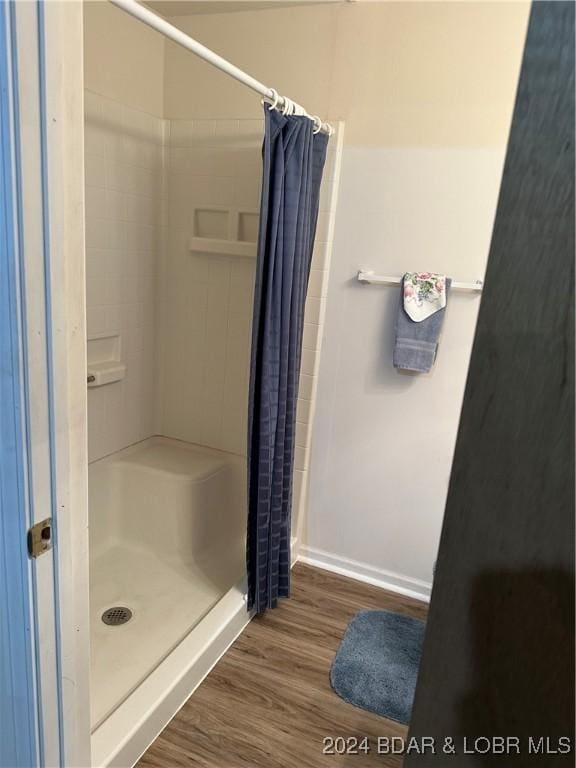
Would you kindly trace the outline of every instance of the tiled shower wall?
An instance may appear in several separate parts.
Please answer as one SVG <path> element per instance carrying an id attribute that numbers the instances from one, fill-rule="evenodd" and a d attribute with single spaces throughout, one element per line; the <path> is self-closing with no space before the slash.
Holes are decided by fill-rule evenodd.
<path id="1" fill-rule="evenodd" d="M 87 283 L 87 325 L 88 339 L 120 335 L 121 359 L 127 366 L 125 380 L 88 390 L 89 460 L 93 461 L 153 434 L 156 366 L 156 283 L 162 240 L 164 121 L 86 90 L 85 98 L 86 261 Z"/>
<path id="2" fill-rule="evenodd" d="M 219 231 L 218 216 L 225 222 L 230 210 L 256 211 L 259 205 L 260 155 L 263 125 L 257 120 L 201 120 L 197 121 L 169 121 L 167 245 L 163 271 L 163 300 L 161 306 L 161 359 L 162 381 L 159 393 L 159 422 L 162 433 L 180 439 L 241 454 L 246 450 L 248 372 L 254 275 L 254 258 L 190 252 L 190 241 L 195 233 L 195 220 L 198 210 L 211 211 L 217 236 L 227 238 L 227 230 Z M 254 231 L 247 233 L 247 238 L 256 239 Z"/>
<path id="3" fill-rule="evenodd" d="M 256 241 L 261 169 L 262 120 L 226 120 L 164 121 L 88 92 L 86 98 L 87 301 L 89 338 L 119 333 L 127 372 L 125 381 L 89 390 L 89 418 L 90 460 L 94 460 L 156 433 L 239 454 L 246 452 L 248 383 L 255 258 L 191 252 L 197 209 L 225 213 L 238 211 L 248 213 L 244 239 Z M 297 430 L 295 497 L 298 504 L 304 501 L 310 445 L 311 424 L 333 231 L 341 137 L 341 131 L 331 139 L 321 192 L 319 220 L 306 310 Z"/>
<path id="4" fill-rule="evenodd" d="M 257 212 L 259 205 L 259 186 L 261 171 L 262 120 L 173 120 L 169 122 L 167 187 L 168 191 L 167 245 L 162 270 L 160 369 L 162 378 L 158 398 L 159 430 L 165 435 L 245 455 L 246 444 L 249 361 L 255 260 L 249 257 L 225 256 L 190 251 L 190 240 L 196 233 L 195 212 L 199 209 L 225 214 L 230 211 Z M 321 191 L 319 219 L 306 310 L 296 440 L 295 509 L 305 505 L 314 398 L 323 327 L 329 263 L 331 252 L 343 130 L 341 126 L 330 143 Z M 245 237 L 256 239 L 255 222 Z M 226 237 L 226 226 L 218 236 Z"/>

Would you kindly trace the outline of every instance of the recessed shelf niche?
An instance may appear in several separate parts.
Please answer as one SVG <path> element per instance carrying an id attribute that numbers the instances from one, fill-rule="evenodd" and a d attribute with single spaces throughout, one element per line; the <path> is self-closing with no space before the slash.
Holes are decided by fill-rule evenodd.
<path id="1" fill-rule="evenodd" d="M 256 258 L 259 214 L 258 210 L 247 210 L 235 208 L 195 208 L 193 214 L 194 234 L 190 242 L 190 250 L 194 252 L 251 258 Z"/>

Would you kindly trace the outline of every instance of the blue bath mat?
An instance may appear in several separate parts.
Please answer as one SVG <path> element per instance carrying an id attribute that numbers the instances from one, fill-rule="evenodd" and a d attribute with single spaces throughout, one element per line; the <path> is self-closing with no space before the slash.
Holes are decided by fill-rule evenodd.
<path id="1" fill-rule="evenodd" d="M 331 685 L 336 693 L 347 702 L 403 724 L 408 724 L 410 719 L 424 635 L 425 623 L 418 619 L 383 610 L 360 611 L 350 622 L 333 662 L 330 674 Z"/>

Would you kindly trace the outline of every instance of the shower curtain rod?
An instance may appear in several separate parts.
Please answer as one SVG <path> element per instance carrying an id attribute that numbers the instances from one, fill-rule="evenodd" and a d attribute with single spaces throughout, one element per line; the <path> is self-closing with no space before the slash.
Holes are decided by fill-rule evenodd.
<path id="1" fill-rule="evenodd" d="M 305 115 L 315 122 L 318 130 L 331 135 L 333 130 L 329 124 L 321 122 L 320 118 L 309 115 L 303 107 L 290 99 L 281 96 L 272 88 L 266 86 L 228 61 L 200 43 L 145 7 L 135 0 L 110 0 L 111 3 L 159 32 L 258 93 L 276 108 L 286 109 L 287 114 L 294 114 Z"/>

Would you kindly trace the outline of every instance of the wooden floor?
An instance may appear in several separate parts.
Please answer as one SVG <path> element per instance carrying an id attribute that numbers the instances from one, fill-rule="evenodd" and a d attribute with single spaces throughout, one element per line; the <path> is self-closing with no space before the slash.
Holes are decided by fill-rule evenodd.
<path id="1" fill-rule="evenodd" d="M 298 563 L 293 570 L 292 598 L 282 602 L 279 608 L 253 620 L 188 701 L 139 761 L 138 768 L 174 768 L 178 766 L 212 768 L 316 768 L 322 766 L 347 766 L 355 768 L 401 766 L 400 757 L 377 755 L 377 739 L 382 736 L 405 735 L 406 727 L 355 707 L 341 700 L 332 690 L 329 683 L 329 670 L 347 623 L 359 609 L 384 608 L 425 619 L 427 605 L 417 601 Z M 368 754 L 323 755 L 323 739 L 329 737 L 368 737 L 371 750 Z"/>

